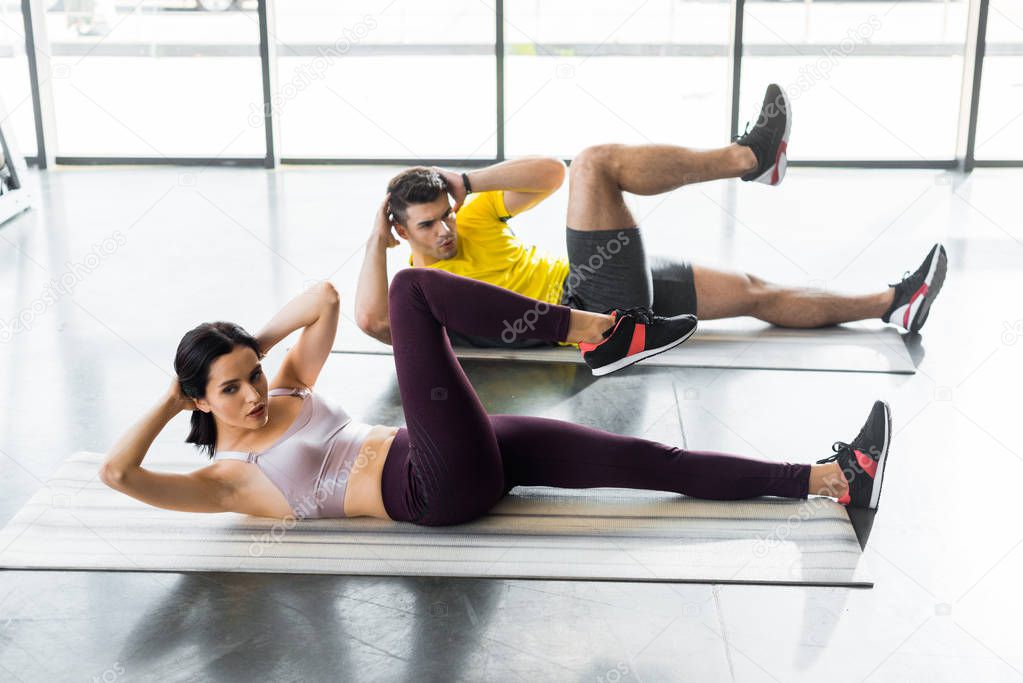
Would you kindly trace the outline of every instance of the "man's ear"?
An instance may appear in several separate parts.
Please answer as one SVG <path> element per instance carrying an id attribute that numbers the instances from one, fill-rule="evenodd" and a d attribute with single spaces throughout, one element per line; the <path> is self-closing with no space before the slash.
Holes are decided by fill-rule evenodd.
<path id="1" fill-rule="evenodd" d="M 399 223 L 395 221 L 392 225 L 397 235 L 403 239 L 408 240 L 409 238 L 408 234 L 404 226 Z"/>

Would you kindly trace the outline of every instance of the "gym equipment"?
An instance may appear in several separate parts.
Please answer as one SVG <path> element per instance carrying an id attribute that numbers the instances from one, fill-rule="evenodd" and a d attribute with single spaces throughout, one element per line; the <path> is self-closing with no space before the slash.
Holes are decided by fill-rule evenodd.
<path id="1" fill-rule="evenodd" d="M 22 212 L 30 208 L 31 204 L 30 196 L 22 185 L 25 169 L 24 161 L 14 142 L 13 136 L 7 123 L 7 110 L 0 98 L 0 225 Z"/>

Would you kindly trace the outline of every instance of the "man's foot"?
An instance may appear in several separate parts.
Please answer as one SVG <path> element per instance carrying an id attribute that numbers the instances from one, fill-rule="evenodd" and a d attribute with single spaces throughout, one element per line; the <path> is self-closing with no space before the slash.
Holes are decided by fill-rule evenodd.
<path id="1" fill-rule="evenodd" d="M 891 437 L 891 414 L 889 406 L 883 401 L 878 400 L 874 404 L 866 422 L 854 440 L 849 444 L 840 441 L 833 444 L 834 455 L 817 461 L 817 464 L 838 463 L 848 483 L 848 492 L 837 501 L 841 504 L 858 508 L 877 509 L 881 492 L 884 470 Z"/>
<path id="2" fill-rule="evenodd" d="M 756 122 L 751 129 L 748 122 L 744 134 L 734 139 L 737 144 L 750 147 L 757 159 L 757 168 L 740 177 L 744 181 L 753 181 L 777 186 L 784 177 L 787 166 L 787 146 L 791 125 L 791 113 L 789 99 L 783 88 L 776 84 L 770 84 L 767 88 L 760 113 Z"/>
<path id="3" fill-rule="evenodd" d="M 696 331 L 697 321 L 696 316 L 684 315 L 667 318 L 653 315 L 649 308 L 617 309 L 612 312 L 614 322 L 612 327 L 604 333 L 604 340 L 596 344 L 580 342 L 579 346 L 584 360 L 596 377 L 607 374 L 668 350 L 686 341 Z"/>
<path id="4" fill-rule="evenodd" d="M 895 289 L 892 305 L 882 317 L 883 321 L 899 325 L 911 332 L 918 332 L 926 321 L 931 307 L 943 284 L 947 269 L 947 257 L 944 247 L 940 244 L 935 244 L 919 268 L 912 275 L 906 274 L 901 282 L 890 286 Z"/>

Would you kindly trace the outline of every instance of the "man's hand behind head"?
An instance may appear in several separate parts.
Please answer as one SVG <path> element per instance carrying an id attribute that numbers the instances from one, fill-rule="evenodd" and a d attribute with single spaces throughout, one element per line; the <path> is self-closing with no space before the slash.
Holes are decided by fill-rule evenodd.
<path id="1" fill-rule="evenodd" d="M 395 236 L 393 230 L 393 219 L 390 208 L 390 194 L 388 194 L 381 205 L 375 217 L 373 235 L 382 241 L 386 248 L 393 248 L 399 244 L 399 240 Z"/>
<path id="2" fill-rule="evenodd" d="M 462 177 L 460 173 L 437 167 L 434 167 L 445 181 L 453 203 L 452 209 L 456 212 L 460 209 L 466 198 L 467 192 Z"/>

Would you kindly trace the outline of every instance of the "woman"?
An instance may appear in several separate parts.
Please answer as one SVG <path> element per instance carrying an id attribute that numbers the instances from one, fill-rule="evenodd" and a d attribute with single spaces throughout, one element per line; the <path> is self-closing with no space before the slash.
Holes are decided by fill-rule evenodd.
<path id="1" fill-rule="evenodd" d="M 483 515 L 515 485 L 543 485 L 569 488 L 618 487 L 671 491 L 708 499 L 733 500 L 769 495 L 803 499 L 812 494 L 833 496 L 846 505 L 876 509 L 891 431 L 888 405 L 876 402 L 864 427 L 850 444 L 835 443 L 835 454 L 813 465 L 778 463 L 716 453 L 694 451 L 545 418 L 502 415 L 488 416 L 453 353 L 444 328 L 471 335 L 494 336 L 508 323 L 536 310 L 536 301 L 492 285 L 424 267 L 398 271 L 389 288 L 390 321 L 395 365 L 407 427 L 372 426 L 352 421 L 343 410 L 311 390 L 333 345 L 339 316 L 338 294 L 328 282 L 316 286 L 289 302 L 254 338 L 230 323 L 207 323 L 192 330 L 181 340 L 175 361 L 176 378 L 166 396 L 116 443 L 100 472 L 105 484 L 154 506 L 196 512 L 235 512 L 276 518 L 373 517 L 431 525 L 462 524 Z M 537 339 L 599 345 L 613 339 L 627 312 L 603 315 L 552 305 L 534 321 L 529 335 Z M 187 440 L 206 450 L 214 462 L 189 474 L 156 473 L 141 467 L 145 455 L 158 433 L 179 411 L 192 410 L 192 430 Z M 299 328 L 303 331 L 271 382 L 264 376 L 259 359 L 278 342 Z"/>

